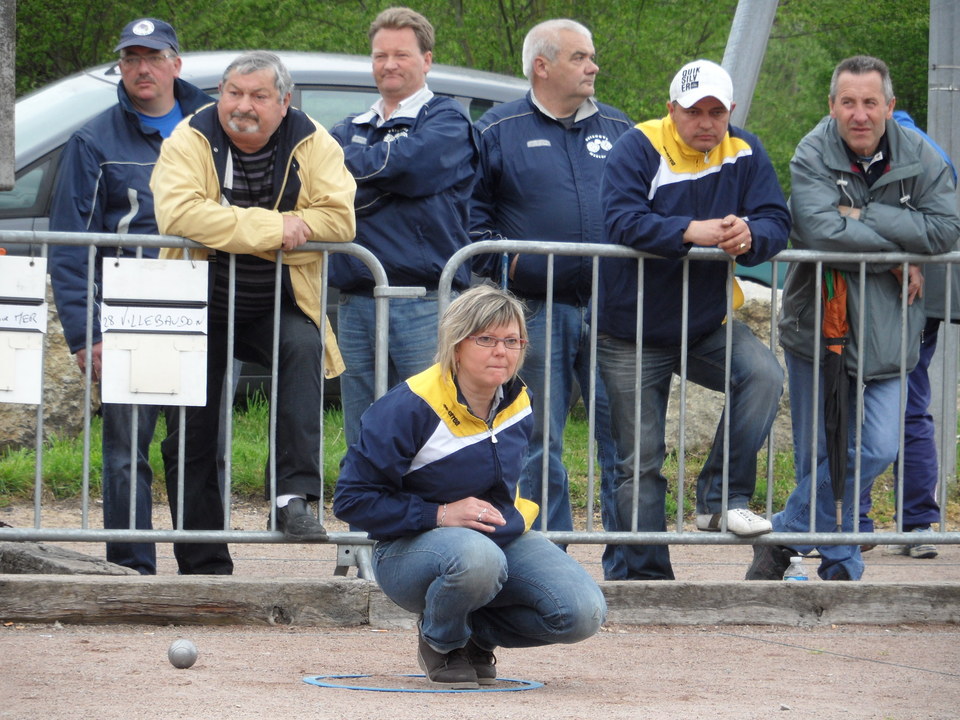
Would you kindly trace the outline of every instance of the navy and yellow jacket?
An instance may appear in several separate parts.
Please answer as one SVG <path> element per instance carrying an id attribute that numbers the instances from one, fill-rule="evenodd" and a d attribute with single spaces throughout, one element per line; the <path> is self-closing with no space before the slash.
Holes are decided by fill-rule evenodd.
<path id="1" fill-rule="evenodd" d="M 503 386 L 504 396 L 490 425 L 470 412 L 451 375 L 442 373 L 438 364 L 394 387 L 363 414 L 358 442 L 350 447 L 342 463 L 334 497 L 333 509 L 336 517 L 364 530 L 375 540 L 388 540 L 423 532 L 436 528 L 438 507 L 471 496 L 488 501 L 500 511 L 507 522 L 488 536 L 502 547 L 526 531 L 536 514 L 536 504 L 518 498 L 517 483 L 526 454 L 533 421 L 526 387 L 516 378 Z"/>
<path id="2" fill-rule="evenodd" d="M 736 261 L 750 267 L 768 260 L 786 247 L 791 224 L 787 206 L 772 164 L 757 137 L 732 125 L 719 145 L 706 154 L 690 148 L 680 138 L 670 116 L 642 123 L 619 138 L 605 164 L 601 191 L 607 241 L 664 257 L 644 262 L 643 343 L 658 346 L 681 345 L 682 260 L 691 248 L 682 238 L 691 221 L 721 218 L 733 213 L 748 221 L 752 237 L 751 249 Z M 635 260 L 604 258 L 601 262 L 599 331 L 630 342 L 636 341 L 637 268 Z M 726 314 L 727 263 L 714 261 L 690 261 L 688 334 L 692 340 L 719 328 Z"/>

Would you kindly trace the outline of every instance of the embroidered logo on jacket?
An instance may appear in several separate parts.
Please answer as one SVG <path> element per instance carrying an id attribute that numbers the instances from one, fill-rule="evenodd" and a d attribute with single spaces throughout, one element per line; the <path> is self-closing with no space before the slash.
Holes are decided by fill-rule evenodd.
<path id="1" fill-rule="evenodd" d="M 445 402 L 442 407 L 446 412 L 451 421 L 455 426 L 460 426 L 461 422 L 455 413 L 450 408 Z"/>
<path id="2" fill-rule="evenodd" d="M 383 139 L 383 141 L 388 143 L 397 140 L 395 139 L 403 138 L 408 136 L 408 128 L 404 127 L 402 128 L 397 128 L 389 130 Z"/>
<path id="3" fill-rule="evenodd" d="M 596 134 L 587 137 L 585 141 L 587 150 L 590 155 L 595 158 L 602 159 L 606 158 L 612 147 L 612 143 L 606 135 Z"/>

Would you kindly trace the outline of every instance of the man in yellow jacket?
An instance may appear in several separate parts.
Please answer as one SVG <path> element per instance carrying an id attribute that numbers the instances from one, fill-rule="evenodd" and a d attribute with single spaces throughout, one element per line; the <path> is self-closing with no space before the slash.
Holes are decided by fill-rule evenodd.
<path id="1" fill-rule="evenodd" d="M 322 416 L 320 397 L 323 378 L 337 375 L 344 369 L 332 332 L 320 313 L 321 255 L 296 249 L 308 241 L 347 242 L 355 237 L 354 180 L 345 167 L 339 146 L 320 125 L 290 105 L 292 79 L 279 57 L 259 50 L 241 55 L 224 71 L 219 100 L 180 124 L 163 146 L 151 181 L 160 233 L 187 237 L 207 247 L 192 252 L 194 259 L 209 259 L 210 276 L 207 371 L 207 405 L 186 410 L 184 473 L 184 527 L 188 529 L 223 529 L 223 520 L 215 453 L 220 423 L 220 395 L 229 354 L 227 342 L 230 265 L 235 265 L 233 324 L 235 357 L 269 366 L 272 362 L 275 292 L 280 294 L 276 469 L 277 526 L 290 539 L 308 541 L 326 540 L 326 532 L 308 503 L 319 498 L 322 481 L 319 464 Z M 168 476 L 178 473 L 179 408 L 167 412 L 168 434 L 161 447 Z M 204 564 L 228 575 L 233 567 L 225 544 L 206 544 L 206 549 L 220 560 Z M 282 257 L 280 283 L 276 282 L 276 261 Z M 166 250 L 164 257 L 176 257 L 179 251 Z"/>

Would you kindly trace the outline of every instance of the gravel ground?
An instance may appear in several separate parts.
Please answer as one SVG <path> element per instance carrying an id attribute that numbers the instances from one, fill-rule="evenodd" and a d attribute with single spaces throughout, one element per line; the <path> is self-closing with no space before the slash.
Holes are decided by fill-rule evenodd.
<path id="1" fill-rule="evenodd" d="M 542 687 L 514 692 L 423 693 L 415 662 L 415 634 L 409 630 L 372 630 L 368 628 L 112 626 L 4 624 L 0 625 L 0 718 L 37 719 L 90 718 L 134 720 L 140 718 L 371 718 L 397 720 L 432 718 L 601 718 L 605 720 L 658 718 L 823 719 L 945 720 L 960 717 L 960 627 L 939 625 L 796 627 L 740 626 L 605 626 L 597 636 L 578 645 L 498 651 L 500 677 L 542 683 Z M 334 553 L 327 546 L 233 545 L 237 575 L 301 577 L 333 573 Z M 960 546 L 943 546 L 936 560 L 915 560 L 874 550 L 866 555 L 869 581 L 960 581 Z M 751 556 L 748 547 L 678 546 L 672 549 L 678 580 L 707 581 L 740 579 Z M 198 662 L 191 669 L 175 670 L 166 659 L 167 646 L 180 636 L 193 640 L 201 650 Z M 43 526 L 76 526 L 77 507 L 69 502 L 44 507 Z M 235 527 L 262 528 L 267 509 L 256 503 L 235 508 Z M 365 676 L 337 682 L 393 691 L 328 688 L 304 683 L 304 676 Z M 21 527 L 33 524 L 32 506 L 0 509 L 0 520 Z M 599 578 L 599 547 L 577 546 L 571 552 Z M 161 574 L 176 573 L 169 544 L 158 547 Z M 102 545 L 67 544 L 69 548 L 102 556 Z M 511 690 L 518 686 L 500 682 L 495 690 Z"/>

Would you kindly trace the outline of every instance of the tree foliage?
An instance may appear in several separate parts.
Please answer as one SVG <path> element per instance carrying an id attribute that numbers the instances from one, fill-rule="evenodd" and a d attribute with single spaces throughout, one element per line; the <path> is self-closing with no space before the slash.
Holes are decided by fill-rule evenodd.
<path id="1" fill-rule="evenodd" d="M 572 17 L 592 29 L 601 72 L 598 82 L 598 96 L 638 120 L 663 115 L 670 78 L 682 64 L 700 56 L 720 62 L 737 5 L 737 0 L 595 0 L 589 3 L 566 0 L 426 0 L 410 4 L 429 18 L 438 30 L 434 61 L 521 76 L 521 49 L 524 35 L 536 22 L 551 17 Z M 165 18 L 176 27 L 184 50 L 271 48 L 367 54 L 367 27 L 376 14 L 391 3 L 362 0 L 273 0 L 163 0 L 148 2 L 132 0 L 20 0 L 17 6 L 16 84 L 18 95 L 83 68 L 112 59 L 117 36 L 124 23 L 143 15 Z M 786 186 L 787 164 L 797 142 L 827 110 L 826 98 L 832 69 L 839 60 L 853 54 L 874 54 L 890 64 L 899 105 L 908 109 L 922 126 L 926 119 L 929 0 L 781 0 L 747 123 L 763 140 Z"/>

